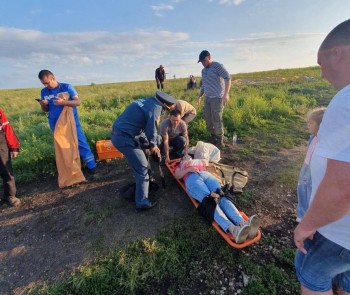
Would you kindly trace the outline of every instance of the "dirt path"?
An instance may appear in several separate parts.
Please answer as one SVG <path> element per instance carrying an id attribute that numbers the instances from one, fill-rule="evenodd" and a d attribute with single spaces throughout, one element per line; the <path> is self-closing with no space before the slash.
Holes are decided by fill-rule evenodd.
<path id="1" fill-rule="evenodd" d="M 21 294 L 29 288 L 37 284 L 52 282 L 73 271 L 80 266 L 87 264 L 99 255 L 105 254 L 116 245 L 125 243 L 144 236 L 152 236 L 169 224 L 176 218 L 196 214 L 192 204 L 164 167 L 167 186 L 166 190 L 160 188 L 156 193 L 160 205 L 148 212 L 137 213 L 133 203 L 121 197 L 119 191 L 121 186 L 131 181 L 131 170 L 123 159 L 102 164 L 103 178 L 59 191 L 55 177 L 49 177 L 38 182 L 19 186 L 18 190 L 24 204 L 18 208 L 10 208 L 3 204 L 0 208 L 0 295 Z M 287 235 L 287 239 L 290 243 L 290 232 L 293 227 L 292 215 L 295 205 L 295 197 L 274 183 L 273 176 L 276 167 L 280 167 L 301 157 L 305 151 L 304 147 L 281 152 L 273 158 L 268 157 L 237 164 L 249 172 L 250 178 L 247 186 L 262 187 L 261 193 L 257 198 L 257 205 L 255 209 L 262 219 L 262 234 L 277 234 Z M 222 156 L 224 162 L 236 165 L 234 157 L 235 147 L 226 147 Z"/>

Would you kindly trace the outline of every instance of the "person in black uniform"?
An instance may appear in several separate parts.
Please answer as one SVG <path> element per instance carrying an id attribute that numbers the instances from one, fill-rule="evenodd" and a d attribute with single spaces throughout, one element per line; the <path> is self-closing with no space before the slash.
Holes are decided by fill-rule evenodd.
<path id="1" fill-rule="evenodd" d="M 165 70 L 164 69 L 163 65 L 160 65 L 155 71 L 155 76 L 157 87 L 157 89 L 161 89 L 160 90 L 164 89 L 164 84 L 163 84 L 166 78 Z"/>

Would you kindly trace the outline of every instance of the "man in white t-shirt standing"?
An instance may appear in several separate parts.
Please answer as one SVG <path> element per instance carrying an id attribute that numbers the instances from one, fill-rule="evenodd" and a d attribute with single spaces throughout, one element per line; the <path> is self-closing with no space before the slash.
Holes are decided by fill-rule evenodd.
<path id="1" fill-rule="evenodd" d="M 329 104 L 325 113 L 318 133 L 319 141 L 310 163 L 312 182 L 312 193 L 310 206 L 304 217 L 294 232 L 294 242 L 298 249 L 295 258 L 295 266 L 298 279 L 301 284 L 301 294 L 305 295 L 312 294 L 333 294 L 332 285 L 337 289 L 338 294 L 350 294 L 350 161 L 350 19 L 336 26 L 327 36 L 321 45 L 318 54 L 318 63 L 321 68 L 321 75 L 334 86 L 341 89 L 333 98 Z"/>

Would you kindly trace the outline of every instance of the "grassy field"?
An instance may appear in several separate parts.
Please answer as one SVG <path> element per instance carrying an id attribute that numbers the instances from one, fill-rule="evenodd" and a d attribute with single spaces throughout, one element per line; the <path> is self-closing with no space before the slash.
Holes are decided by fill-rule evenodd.
<path id="1" fill-rule="evenodd" d="M 224 112 L 226 134 L 230 137 L 233 132 L 237 132 L 240 139 L 250 142 L 241 152 L 241 156 L 249 156 L 258 152 L 273 152 L 279 148 L 291 147 L 301 142 L 306 136 L 303 124 L 303 116 L 307 110 L 317 105 L 326 104 L 334 91 L 328 84 L 319 78 L 319 69 L 315 67 L 303 69 L 281 70 L 233 75 L 234 82 L 230 94 L 231 98 Z M 42 112 L 38 104 L 34 99 L 39 96 L 40 89 L 33 88 L 29 89 L 0 90 L 0 98 L 1 106 L 8 116 L 21 142 L 21 154 L 13 163 L 16 173 L 17 181 L 29 181 L 43 173 L 54 174 L 56 170 L 55 165 L 52 135 L 47 122 L 46 114 Z M 90 145 L 94 150 L 96 141 L 108 137 L 114 120 L 131 101 L 139 98 L 152 96 L 154 92 L 154 81 L 149 81 L 140 82 L 120 83 L 80 86 L 76 87 L 82 102 L 79 108 L 80 119 Z M 199 91 L 186 91 L 186 79 L 173 79 L 166 82 L 166 91 L 178 99 L 186 100 L 194 105 Z M 198 139 L 207 140 L 209 135 L 205 129 L 205 122 L 201 110 L 190 127 L 191 144 L 195 144 Z M 311 82 L 304 77 L 316 77 Z"/>
<path id="2" fill-rule="evenodd" d="M 231 256 L 231 250 L 211 231 L 203 230 L 202 223 L 197 217 L 185 224 L 192 224 L 191 228 L 186 227 L 181 220 L 176 221 L 172 226 L 150 239 L 137 241 L 112 251 L 109 256 L 100 259 L 90 266 L 82 268 L 76 273 L 60 284 L 33 291 L 34 294 L 193 294 L 193 290 L 203 290 L 193 278 L 199 273 L 205 283 L 205 290 L 213 290 L 223 273 L 217 271 L 218 262 L 225 260 L 225 266 L 222 272 L 244 269 L 249 276 L 255 278 L 255 284 L 250 284 L 243 290 L 242 294 L 298 294 L 298 285 L 293 274 L 294 249 L 287 247 L 280 250 L 278 257 L 280 264 L 269 263 L 263 264 L 257 263 L 243 251 Z M 265 72 L 238 74 L 232 76 L 233 82 L 230 94 L 230 100 L 224 111 L 224 122 L 227 136 L 231 137 L 234 131 L 242 143 L 238 156 L 242 160 L 267 155 L 272 156 L 283 148 L 292 148 L 306 141 L 308 135 L 305 127 L 304 116 L 309 109 L 321 105 L 327 105 L 335 90 L 327 83 L 319 77 L 319 67 L 270 71 Z M 56 174 L 52 135 L 47 122 L 46 114 L 41 111 L 39 105 L 34 99 L 39 96 L 40 89 L 0 90 L 0 98 L 1 104 L 21 142 L 21 154 L 13 162 L 17 183 L 27 182 L 45 173 Z M 135 82 L 80 86 L 76 87 L 83 105 L 79 107 L 80 119 L 90 145 L 94 150 L 96 141 L 108 137 L 113 121 L 131 101 L 139 98 L 153 96 L 155 81 Z M 186 90 L 186 79 L 175 79 L 166 81 L 165 90 L 176 98 L 188 101 L 194 105 L 199 91 Z M 209 139 L 201 108 L 189 131 L 192 146 L 196 141 Z M 297 175 L 297 162 L 287 180 L 283 175 L 279 178 L 281 182 L 295 183 Z M 264 238 L 265 245 L 273 245 L 276 241 Z M 192 235 L 193 231 L 199 233 L 194 240 Z M 280 290 L 291 290 L 286 293 L 280 293 Z M 249 190 L 244 197 L 249 197 Z"/>

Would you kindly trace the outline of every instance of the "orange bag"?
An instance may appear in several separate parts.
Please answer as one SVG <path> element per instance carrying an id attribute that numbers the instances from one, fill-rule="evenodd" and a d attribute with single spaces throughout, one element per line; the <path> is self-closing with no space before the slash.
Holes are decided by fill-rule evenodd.
<path id="1" fill-rule="evenodd" d="M 54 141 L 56 164 L 58 172 L 58 184 L 59 188 L 65 187 L 82 182 L 86 180 L 81 170 L 81 165 L 79 153 L 78 148 L 78 143 L 75 120 L 74 119 L 73 111 L 71 107 L 65 106 L 62 111 L 59 117 L 55 126 L 54 137 Z"/>

